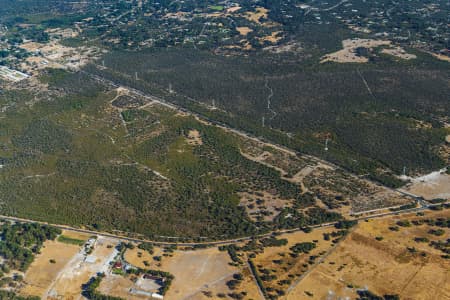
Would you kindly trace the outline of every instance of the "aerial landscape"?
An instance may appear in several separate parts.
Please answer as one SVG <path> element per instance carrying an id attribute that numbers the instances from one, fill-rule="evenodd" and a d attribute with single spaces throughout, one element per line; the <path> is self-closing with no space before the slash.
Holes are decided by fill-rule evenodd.
<path id="1" fill-rule="evenodd" d="M 269 299 L 450 300 L 450 2 L 446 0 L 222 0 L 0 0 L 0 299 L 105 299 L 187 299 Z"/>

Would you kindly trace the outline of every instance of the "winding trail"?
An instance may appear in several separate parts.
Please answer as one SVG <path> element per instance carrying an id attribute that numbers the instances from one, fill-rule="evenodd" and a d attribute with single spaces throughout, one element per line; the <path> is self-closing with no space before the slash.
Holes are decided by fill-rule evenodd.
<path id="1" fill-rule="evenodd" d="M 271 112 L 272 116 L 271 116 L 270 120 L 273 120 L 277 115 L 277 114 L 271 107 L 271 100 L 274 95 L 273 89 L 268 85 L 268 79 L 266 76 L 265 81 L 265 89 L 266 87 L 269 91 L 270 92 L 267 98 L 267 109 Z"/>

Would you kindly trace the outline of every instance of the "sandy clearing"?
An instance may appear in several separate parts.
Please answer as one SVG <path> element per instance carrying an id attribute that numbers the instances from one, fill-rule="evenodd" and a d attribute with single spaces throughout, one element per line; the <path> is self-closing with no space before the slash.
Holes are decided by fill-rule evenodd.
<path id="1" fill-rule="evenodd" d="M 269 10 L 263 7 L 257 7 L 255 10 L 255 12 L 246 12 L 244 16 L 244 17 L 250 21 L 260 24 L 261 24 L 260 18 L 267 18 Z"/>
<path id="2" fill-rule="evenodd" d="M 236 27 L 236 29 L 240 34 L 241 35 L 245 36 L 249 34 L 248 33 L 252 32 L 253 30 L 251 28 L 247 27 Z"/>
<path id="3" fill-rule="evenodd" d="M 357 56 L 355 52 L 356 49 L 361 47 L 369 49 L 376 47 L 383 46 L 390 46 L 392 41 L 383 40 L 361 39 L 356 39 L 351 39 L 343 40 L 342 43 L 343 49 L 333 53 L 328 54 L 322 57 L 321 63 L 328 62 L 328 61 L 335 62 L 344 63 L 353 62 L 360 63 L 364 63 L 368 62 L 368 58 L 363 56 Z"/>
<path id="4" fill-rule="evenodd" d="M 433 53 L 431 53 L 431 55 L 440 60 L 450 62 L 450 57 L 445 55 Z"/>
<path id="5" fill-rule="evenodd" d="M 271 43 L 274 44 L 276 43 L 284 37 L 280 34 L 283 32 L 279 31 L 274 31 L 276 32 L 273 32 L 269 35 L 259 38 L 259 41 L 262 43 L 266 42 L 266 41 Z"/>
<path id="6" fill-rule="evenodd" d="M 417 57 L 416 55 L 407 53 L 405 50 L 400 47 L 396 46 L 396 47 L 384 49 L 381 50 L 381 54 L 382 53 L 390 55 L 397 57 L 401 59 L 407 60 L 416 59 Z"/>
<path id="7" fill-rule="evenodd" d="M 136 285 L 132 280 L 138 279 L 134 277 L 130 278 L 125 277 L 120 275 L 108 274 L 108 276 L 103 279 L 98 289 L 98 291 L 105 295 L 110 295 L 116 297 L 120 297 L 124 299 L 130 300 L 149 299 L 144 296 L 135 295 L 130 293 L 130 289 L 134 288 L 138 290 L 144 290 Z"/>
<path id="8" fill-rule="evenodd" d="M 62 232 L 62 236 L 63 235 L 70 238 L 81 240 L 88 240 L 91 236 L 91 235 L 84 233 L 72 231 L 63 230 Z"/>
<path id="9" fill-rule="evenodd" d="M 381 50 L 381 54 L 382 53 L 394 56 L 402 59 L 409 60 L 417 58 L 416 55 L 407 53 L 404 49 L 398 46 L 394 46 L 391 41 L 387 40 L 361 39 L 357 38 L 355 39 L 351 39 L 343 40 L 342 43 L 343 49 L 326 55 L 322 57 L 321 63 L 327 62 L 350 63 L 348 62 L 361 63 L 368 63 L 368 58 L 364 56 L 357 55 L 356 50 L 358 48 L 367 48 L 370 52 L 374 48 L 384 46 L 388 47 Z"/>
<path id="10" fill-rule="evenodd" d="M 200 133 L 198 130 L 190 130 L 188 134 L 187 141 L 189 145 L 193 145 L 194 146 L 198 145 L 202 145 L 203 143 Z"/>
<path id="11" fill-rule="evenodd" d="M 430 200 L 438 198 L 446 199 L 450 199 L 450 175 L 446 174 L 444 169 L 439 171 L 433 172 L 427 175 L 411 179 L 412 183 L 407 186 L 405 190 L 413 194 L 424 197 L 425 199 Z"/>
<path id="12" fill-rule="evenodd" d="M 228 13 L 232 13 L 236 12 L 242 8 L 239 6 L 234 6 L 229 8 L 225 11 Z"/>

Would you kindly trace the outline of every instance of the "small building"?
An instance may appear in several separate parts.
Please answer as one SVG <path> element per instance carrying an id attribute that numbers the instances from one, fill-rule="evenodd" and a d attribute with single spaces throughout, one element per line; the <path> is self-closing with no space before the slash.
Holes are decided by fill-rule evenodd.
<path id="1" fill-rule="evenodd" d="M 132 288 L 129 291 L 130 293 L 135 295 L 144 296 L 148 297 L 152 299 L 158 299 L 162 300 L 164 299 L 163 295 L 161 295 L 157 293 L 149 292 Z"/>
<path id="2" fill-rule="evenodd" d="M 113 266 L 114 269 L 122 269 L 123 265 L 122 262 L 118 261 L 116 261 Z"/>

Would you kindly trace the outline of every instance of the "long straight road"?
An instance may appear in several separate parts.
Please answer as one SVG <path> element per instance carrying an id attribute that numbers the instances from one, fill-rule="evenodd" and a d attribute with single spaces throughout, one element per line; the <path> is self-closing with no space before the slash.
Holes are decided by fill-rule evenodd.
<path id="1" fill-rule="evenodd" d="M 16 222 L 27 223 L 35 223 L 52 226 L 62 230 L 71 231 L 93 235 L 98 235 L 106 237 L 113 238 L 126 242 L 133 242 L 137 243 L 146 242 L 161 246 L 169 246 L 173 245 L 184 246 L 214 246 L 227 245 L 242 242 L 249 241 L 256 238 L 261 238 L 268 237 L 274 234 L 292 233 L 304 230 L 299 228 L 279 230 L 275 230 L 267 233 L 237 238 L 222 240 L 199 242 L 165 242 L 154 240 L 136 238 L 105 232 L 77 228 L 66 225 L 56 224 L 11 216 L 0 215 L 0 219 Z M 378 218 L 388 217 L 394 215 L 398 215 L 423 211 L 429 209 L 434 206 L 438 206 L 443 204 L 430 204 L 430 205 L 396 211 L 392 211 L 373 215 L 356 218 L 353 220 L 361 221 Z M 312 229 L 324 227 L 331 227 L 336 225 L 339 221 L 335 222 L 331 222 L 310 226 L 308 227 Z"/>

